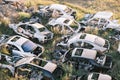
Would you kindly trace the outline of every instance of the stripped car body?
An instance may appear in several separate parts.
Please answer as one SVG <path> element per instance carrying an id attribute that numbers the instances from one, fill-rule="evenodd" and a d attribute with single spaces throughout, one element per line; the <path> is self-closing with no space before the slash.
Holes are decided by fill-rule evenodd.
<path id="1" fill-rule="evenodd" d="M 76 15 L 76 11 L 72 9 L 71 8 L 66 6 L 67 5 L 57 4 L 52 4 L 44 7 L 43 6 L 41 7 L 40 5 L 40 9 L 39 12 L 43 18 L 44 17 L 50 15 L 52 19 L 53 18 L 57 18 L 63 16 L 68 16 L 66 15 L 73 17 L 74 19 Z M 47 14 L 47 15 L 46 16 L 46 14 Z"/>
<path id="2" fill-rule="evenodd" d="M 120 31 L 120 23 L 119 25 L 117 20 L 110 20 L 111 16 L 112 18 L 113 13 L 112 12 L 102 11 L 103 12 L 98 12 L 95 14 L 87 14 L 83 20 L 79 22 L 83 25 L 88 26 L 98 27 L 98 28 L 103 30 L 110 29 L 110 28 L 113 29 Z"/>
<path id="3" fill-rule="evenodd" d="M 60 58 L 62 62 L 66 62 L 70 60 L 71 61 L 76 63 L 80 65 L 77 66 L 80 66 L 82 68 L 92 71 L 92 70 L 95 71 L 101 70 L 106 71 L 112 68 L 112 57 L 110 56 L 98 53 L 96 50 L 87 49 L 83 48 L 77 48 L 69 50 L 62 55 L 61 54 L 61 58 Z"/>
<path id="4" fill-rule="evenodd" d="M 20 57 L 33 56 L 40 56 L 44 51 L 44 47 L 38 44 L 34 43 L 28 39 L 17 35 L 13 36 L 11 36 L 5 39 L 1 40 L 0 44 L 1 42 L 0 46 L 1 50 L 1 52 L 7 54 L 12 54 Z"/>
<path id="5" fill-rule="evenodd" d="M 109 50 L 110 46 L 110 45 L 109 41 L 98 36 L 92 34 L 84 33 L 75 33 L 77 34 L 73 34 L 72 36 L 67 36 L 63 37 L 63 41 L 62 41 L 58 43 L 57 42 L 57 46 L 59 46 L 71 48 L 72 46 L 72 48 L 79 47 L 91 49 L 94 49 L 100 52 L 104 52 L 108 50 Z"/>
<path id="6" fill-rule="evenodd" d="M 59 32 L 63 34 L 71 34 L 76 33 L 80 31 L 81 27 L 79 23 L 73 19 L 69 18 L 61 17 L 59 18 L 50 20 L 48 23 L 48 27 L 49 25 L 50 29 L 51 27 L 54 32 Z"/>
<path id="7" fill-rule="evenodd" d="M 47 80 L 45 79 L 50 80 L 56 80 L 60 78 L 62 78 L 60 77 L 64 74 L 64 70 L 59 66 L 54 63 L 53 63 L 49 61 L 44 60 L 44 59 L 32 57 L 25 57 L 27 58 L 23 58 L 16 62 L 15 64 L 16 70 L 18 73 L 18 75 L 23 72 L 27 71 L 27 72 L 26 76 L 31 80 L 40 80 L 42 79 L 45 80 L 43 79 Z"/>
<path id="8" fill-rule="evenodd" d="M 82 76 L 81 76 L 79 80 L 94 80 L 92 79 L 99 80 L 117 80 L 109 75 L 100 73 L 88 73 L 90 74 L 86 74 Z"/>
<path id="9" fill-rule="evenodd" d="M 46 27 L 41 24 L 37 23 L 32 23 L 26 22 L 26 23 L 12 24 L 9 25 L 9 27 L 13 29 L 15 33 L 16 32 L 18 34 L 27 38 L 29 38 L 37 41 L 43 43 L 47 41 L 52 39 L 53 37 L 53 33 L 46 28 Z"/>

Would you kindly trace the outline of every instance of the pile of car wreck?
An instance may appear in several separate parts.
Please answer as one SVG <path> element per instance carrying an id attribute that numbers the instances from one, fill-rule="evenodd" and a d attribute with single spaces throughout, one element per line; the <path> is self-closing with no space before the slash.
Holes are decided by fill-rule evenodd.
<path id="1" fill-rule="evenodd" d="M 11 36 L 7 35 L 1 35 L 0 40 L 0 45 L 1 53 L 0 58 L 2 63 L 0 63 L 0 67 L 2 68 L 6 68 L 10 70 L 14 77 L 16 73 L 21 75 L 23 71 L 24 73 L 25 71 L 24 76 L 26 76 L 31 80 L 56 80 L 60 78 L 64 75 L 65 71 L 62 67 L 62 66 L 58 64 L 60 62 L 65 63 L 69 62 L 73 64 L 77 65 L 77 70 L 82 69 L 84 69 L 91 72 L 91 73 L 83 75 L 84 76 L 78 76 L 71 80 L 117 80 L 109 75 L 102 73 L 98 73 L 101 72 L 105 72 L 111 69 L 112 67 L 112 57 L 106 54 L 105 53 L 109 50 L 110 46 L 110 45 L 109 41 L 101 37 L 92 34 L 84 33 L 84 29 L 85 30 L 87 26 L 96 27 L 101 30 L 105 30 L 109 28 L 113 29 L 119 32 L 120 28 L 120 26 L 117 22 L 116 20 L 109 20 L 113 13 L 105 11 L 101 12 L 97 12 L 96 14 L 86 14 L 83 20 L 79 22 L 76 21 L 76 11 L 69 7 L 65 5 L 57 4 L 50 4 L 52 5 L 44 6 L 39 6 L 38 11 L 39 12 L 34 13 L 32 17 L 28 20 L 27 19 L 28 22 L 24 21 L 17 24 L 10 24 L 9 27 L 10 28 L 18 35 Z M 44 50 L 43 44 L 47 44 L 48 41 L 53 39 L 54 33 L 55 33 L 58 32 L 63 35 L 60 41 L 55 45 L 56 47 L 54 51 L 53 52 L 53 56 L 56 60 L 57 63 L 51 61 L 45 60 L 42 58 L 42 54 L 44 54 Z M 46 25 L 41 24 L 43 23 L 42 19 L 43 19 L 47 21 Z M 119 36 L 115 37 L 119 40 Z M 120 51 L 120 46 L 118 49 L 119 53 Z M 3 63 L 8 63 L 6 64 Z"/>

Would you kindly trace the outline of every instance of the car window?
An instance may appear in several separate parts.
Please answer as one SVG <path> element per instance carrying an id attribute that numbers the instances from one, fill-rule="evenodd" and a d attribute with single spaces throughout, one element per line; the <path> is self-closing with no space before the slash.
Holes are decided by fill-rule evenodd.
<path id="1" fill-rule="evenodd" d="M 82 34 L 79 39 L 85 39 L 86 35 L 87 34 Z"/>
<path id="2" fill-rule="evenodd" d="M 66 24 L 69 24 L 67 23 L 71 20 L 67 19 L 63 22 Z"/>
<path id="3" fill-rule="evenodd" d="M 106 26 L 109 22 L 105 19 L 100 19 L 100 21 L 98 27 L 102 28 Z"/>
<path id="4" fill-rule="evenodd" d="M 11 42 L 15 42 L 19 39 L 21 38 L 18 36 L 17 36 L 15 37 L 11 40 Z"/>
<path id="5" fill-rule="evenodd" d="M 81 47 L 82 42 L 80 41 L 78 42 L 73 43 L 72 42 L 71 47 Z"/>
<path id="6" fill-rule="evenodd" d="M 18 27 L 20 27 L 24 29 L 26 29 L 26 24 L 23 24 Z"/>
<path id="7" fill-rule="evenodd" d="M 66 34 L 72 32 L 72 31 L 68 26 L 64 25 L 62 30 L 64 34 L 65 32 Z"/>
<path id="8" fill-rule="evenodd" d="M 27 27 L 26 25 L 26 30 L 30 32 L 31 33 L 35 33 L 35 31 L 33 27 L 29 25 Z"/>
<path id="9" fill-rule="evenodd" d="M 8 44 L 10 49 L 13 50 L 21 51 L 19 49 L 19 48 L 14 45 Z"/>
<path id="10" fill-rule="evenodd" d="M 97 26 L 99 21 L 99 19 L 97 18 L 95 18 L 91 20 L 87 23 L 91 26 Z"/>
<path id="11" fill-rule="evenodd" d="M 53 27 L 53 31 L 57 32 L 61 32 L 62 30 L 62 26 L 60 25 L 56 25 Z"/>
<path id="12" fill-rule="evenodd" d="M 42 32 L 46 30 L 46 28 L 44 27 L 38 29 L 40 30 L 38 31 Z"/>
<path id="13" fill-rule="evenodd" d="M 48 62 L 38 59 L 32 59 L 34 60 L 30 62 L 30 63 L 41 66 L 42 67 L 44 67 Z"/>
<path id="14" fill-rule="evenodd" d="M 83 48 L 92 49 L 93 47 L 94 46 L 89 43 L 85 42 L 81 43 L 84 45 L 81 45 Z"/>
<path id="15" fill-rule="evenodd" d="M 81 56 L 82 52 L 83 54 L 83 49 L 77 49 L 75 53 L 76 56 Z"/>
<path id="16" fill-rule="evenodd" d="M 105 19 L 100 19 L 100 23 L 106 23 L 108 21 Z"/>
<path id="17" fill-rule="evenodd" d="M 91 79 L 98 80 L 99 74 L 93 74 Z"/>
<path id="18" fill-rule="evenodd" d="M 72 9 L 71 10 L 68 6 L 64 11 L 67 13 L 71 13 Z"/>

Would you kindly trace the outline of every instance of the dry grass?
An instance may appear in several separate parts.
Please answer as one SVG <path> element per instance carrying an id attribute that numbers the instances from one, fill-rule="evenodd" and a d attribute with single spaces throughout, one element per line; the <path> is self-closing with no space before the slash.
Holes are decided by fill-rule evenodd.
<path id="1" fill-rule="evenodd" d="M 18 18 L 20 21 L 26 18 L 30 18 L 32 16 L 28 13 L 24 12 L 19 12 L 18 15 L 19 15 Z"/>
<path id="2" fill-rule="evenodd" d="M 82 0 L 67 0 L 68 1 L 72 1 L 78 4 L 76 5 L 71 3 L 65 2 L 61 2 L 62 0 L 57 1 L 59 0 L 26 0 L 25 4 L 27 7 L 41 5 L 47 5 L 55 3 L 61 3 L 71 7 L 72 8 L 74 8 L 77 12 L 77 20 L 81 19 L 84 15 L 84 14 L 89 13 L 94 13 L 98 11 L 102 11 L 104 10 L 111 11 L 115 14 L 113 18 L 118 19 L 119 19 L 120 22 L 120 15 L 119 17 L 120 13 L 119 14 L 120 10 L 120 4 L 119 6 L 120 1 L 118 0 L 92 0 L 93 1 L 89 0 L 86 1 Z M 48 57 L 45 57 L 45 59 L 50 59 L 51 54 L 49 53 L 52 52 L 53 48 L 53 46 L 52 47 L 51 49 L 51 45 L 53 45 L 55 45 L 60 36 L 56 35 L 55 36 L 53 40 L 55 41 L 51 42 L 47 43 L 49 44 L 45 44 L 45 48 L 46 50 L 44 54 L 43 55 Z M 100 35 L 105 38 L 107 38 L 109 34 L 107 33 L 109 32 L 105 32 L 101 34 L 100 34 L 97 28 L 94 29 L 89 27 L 86 30 L 87 33 L 95 34 L 96 35 Z M 67 66 L 69 65 L 64 65 L 65 68 L 63 69 L 65 69 L 67 73 L 62 79 L 63 80 L 69 80 L 69 75 L 70 77 L 73 73 L 72 67 L 71 65 Z M 21 20 L 25 18 L 29 18 L 31 15 L 29 13 L 19 12 L 19 19 Z M 19 78 L 10 78 L 7 76 L 5 76 L 6 78 L 0 73 L 0 80 L 6 80 L 4 79 L 8 80 L 6 79 L 12 80 L 16 80 Z M 115 61 L 119 60 L 119 56 L 116 56 L 115 52 L 111 50 L 110 53 L 113 56 Z M 3 24 L 7 25 L 11 22 L 10 21 L 7 17 L 6 19 L 1 20 L 1 23 L 5 23 Z M 112 44 L 113 50 L 114 50 L 118 49 L 116 48 L 116 44 L 114 44 L 113 46 Z M 57 32 L 61 32 L 58 30 L 59 29 L 55 30 L 55 33 L 58 34 Z M 27 79 L 21 78 L 19 79 L 21 80 L 25 80 Z M 81 3 L 77 3 L 77 1 L 81 1 Z M 82 72 L 78 72 L 79 75 Z M 3 76 L 3 78 L 2 78 L 1 76 Z M 65 0 L 63 0 L 65 1 L 67 1 Z"/>

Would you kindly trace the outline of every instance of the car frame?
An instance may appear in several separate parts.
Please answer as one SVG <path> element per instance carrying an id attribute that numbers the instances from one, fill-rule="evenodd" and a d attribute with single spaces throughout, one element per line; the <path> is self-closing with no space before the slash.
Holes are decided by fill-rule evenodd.
<path id="1" fill-rule="evenodd" d="M 53 39 L 54 34 L 50 31 L 44 26 L 42 24 L 36 23 L 29 23 L 31 22 L 21 23 L 21 22 L 17 24 L 9 24 L 9 27 L 14 30 L 14 32 L 20 35 L 35 41 L 42 43 L 46 42 L 52 39 Z"/>
<path id="2" fill-rule="evenodd" d="M 64 71 L 61 66 L 58 65 L 49 61 L 39 58 L 35 57 L 25 57 L 27 58 L 23 58 L 19 60 L 15 63 L 15 66 L 16 70 L 18 73 L 18 76 L 21 72 L 18 72 L 20 70 L 21 71 L 23 72 L 24 70 L 24 72 L 27 71 L 27 75 L 26 73 L 27 77 L 31 80 L 32 79 L 38 79 L 36 80 L 43 78 L 44 80 L 44 77 L 51 80 L 58 80 L 56 78 L 58 77 L 59 79 L 62 75 L 63 77 Z"/>
<path id="3" fill-rule="evenodd" d="M 112 67 L 112 57 L 104 54 L 101 54 L 95 50 L 88 49 L 82 48 L 75 48 L 70 50 L 69 50 L 64 53 L 61 58 L 60 58 L 62 62 L 72 61 L 73 62 L 76 64 L 78 64 L 78 66 L 86 70 L 91 71 L 99 71 L 99 70 L 103 71 L 107 71 L 111 69 Z"/>
<path id="4" fill-rule="evenodd" d="M 110 47 L 110 44 L 108 40 L 104 39 L 103 38 L 92 34 L 84 33 L 78 33 L 74 34 L 72 36 L 68 35 L 69 36 L 63 36 L 62 39 L 64 40 L 58 43 L 57 42 L 57 46 L 60 46 L 64 48 L 71 48 L 80 47 L 84 48 L 93 49 L 98 51 L 102 53 L 108 51 Z M 87 44 L 90 46 L 86 47 L 88 46 L 84 47 L 84 46 L 86 42 L 86 46 Z"/>
<path id="5" fill-rule="evenodd" d="M 76 16 L 76 11 L 69 7 L 65 5 L 59 4 L 50 4 L 52 5 L 44 6 L 40 6 L 40 9 L 38 13 L 40 13 L 42 17 L 44 17 L 50 15 L 52 19 L 53 18 L 57 18 L 63 16 L 71 16 L 73 18 L 77 17 Z M 46 14 L 47 14 L 47 15 L 46 16 Z"/>
<path id="6" fill-rule="evenodd" d="M 96 27 L 101 30 L 102 29 L 103 30 L 110 29 L 114 29 L 120 31 L 120 23 L 119 25 L 117 20 L 110 20 L 110 19 L 113 14 L 112 12 L 104 11 L 100 11 L 102 12 L 98 12 L 94 14 L 86 14 L 82 21 L 80 21 L 81 25 L 87 26 L 91 26 Z"/>
<path id="7" fill-rule="evenodd" d="M 73 19 L 69 18 L 61 17 L 59 18 L 50 20 L 47 25 L 47 26 L 51 28 L 51 30 L 55 31 L 54 32 L 58 31 L 59 33 L 66 34 L 71 34 L 79 32 L 81 29 L 81 27 L 79 23 Z"/>
<path id="8" fill-rule="evenodd" d="M 4 36 L 5 38 L 4 34 L 3 37 L 1 35 L 2 39 L 1 37 L 2 40 L 0 40 L 1 42 L 0 41 L 1 45 L 0 43 L 1 51 L 2 53 L 10 55 L 10 54 L 21 57 L 34 56 L 39 56 L 37 57 L 41 56 L 41 55 L 44 51 L 44 47 L 31 41 L 28 39 L 18 35 L 10 36 L 6 38 L 3 39 Z"/>
<path id="9" fill-rule="evenodd" d="M 116 80 L 116 79 L 107 74 L 100 73 L 96 73 L 94 72 L 92 73 L 86 74 L 82 76 L 81 76 L 79 80 L 90 80 L 94 79 L 99 80 Z"/>

